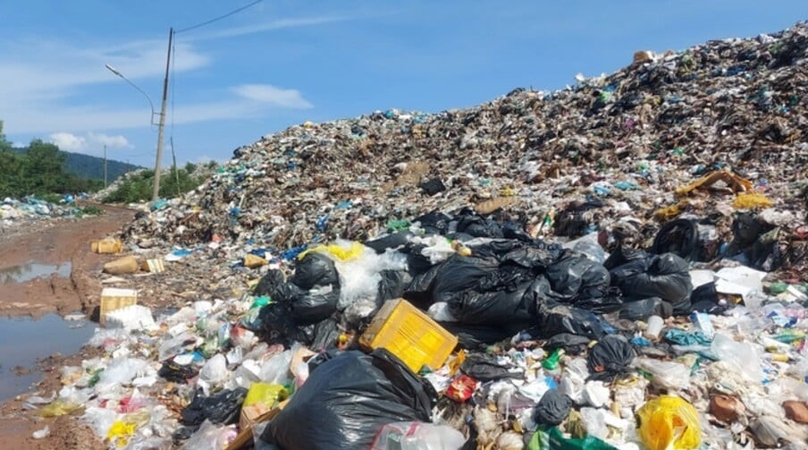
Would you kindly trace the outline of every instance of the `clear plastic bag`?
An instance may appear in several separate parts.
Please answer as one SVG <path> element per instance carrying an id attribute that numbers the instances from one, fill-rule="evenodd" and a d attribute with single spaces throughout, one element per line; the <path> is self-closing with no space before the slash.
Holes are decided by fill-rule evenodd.
<path id="1" fill-rule="evenodd" d="M 181 450 L 221 450 L 227 447 L 237 436 L 236 425 L 218 426 L 214 425 L 210 421 L 205 420 L 198 430 L 189 438 L 181 448 Z"/>
<path id="2" fill-rule="evenodd" d="M 446 425 L 439 425 L 417 422 L 399 422 L 383 426 L 372 445 L 371 450 L 458 450 L 464 445 L 466 440 L 460 432 Z"/>

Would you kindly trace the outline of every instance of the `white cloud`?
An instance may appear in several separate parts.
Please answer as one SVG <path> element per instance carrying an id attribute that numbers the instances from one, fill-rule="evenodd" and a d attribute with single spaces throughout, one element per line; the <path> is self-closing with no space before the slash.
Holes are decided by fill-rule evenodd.
<path id="1" fill-rule="evenodd" d="M 85 138 L 66 132 L 57 132 L 50 135 L 50 142 L 58 146 L 61 150 L 68 151 L 80 151 L 85 149 L 87 145 L 87 142 Z"/>
<path id="2" fill-rule="evenodd" d="M 142 40 L 118 44 L 96 39 L 90 43 L 26 38 L 0 41 L 0 51 L 6 63 L 0 65 L 0 117 L 4 120 L 6 133 L 16 135 L 48 135 L 57 131 L 74 133 L 75 137 L 84 139 L 84 144 L 60 134 L 54 138 L 71 148 L 106 142 L 107 146 L 125 146 L 129 143 L 118 136 L 96 135 L 95 139 L 87 132 L 150 127 L 149 111 L 139 106 L 138 93 L 103 67 L 108 64 L 148 91 L 153 100 L 158 100 L 158 87 L 165 71 L 166 39 Z M 271 110 L 313 108 L 298 90 L 281 88 L 266 84 L 246 84 L 234 87 L 206 86 L 207 91 L 216 92 L 220 95 L 195 104 L 179 103 L 172 109 L 173 123 L 182 124 L 260 116 Z M 271 30 L 324 24 L 348 19 L 344 17 L 329 16 L 275 20 L 270 22 L 215 31 L 209 35 L 181 34 L 175 41 L 175 65 L 172 73 L 179 74 L 213 65 L 212 59 L 201 51 L 195 41 L 218 37 L 239 36 Z M 100 84 L 119 85 L 114 98 L 101 98 L 91 93 Z M 124 101 L 134 106 L 119 107 Z"/>
<path id="3" fill-rule="evenodd" d="M 282 29 L 319 25 L 350 20 L 350 17 L 332 16 L 324 16 L 322 17 L 317 17 L 275 20 L 268 22 L 236 27 L 194 35 L 184 38 L 187 41 L 199 41 L 241 36 Z"/>
<path id="4" fill-rule="evenodd" d="M 294 89 L 283 89 L 267 84 L 246 84 L 232 88 L 233 91 L 242 98 L 260 103 L 282 107 L 297 109 L 306 109 L 314 107 L 311 103 L 304 99 L 300 92 Z"/>
<path id="5" fill-rule="evenodd" d="M 103 146 L 107 146 L 109 148 L 115 148 L 119 149 L 130 148 L 134 148 L 129 142 L 127 138 L 121 135 L 108 135 L 101 133 L 88 132 L 88 139 Z"/>
<path id="6" fill-rule="evenodd" d="M 88 132 L 86 136 L 65 132 L 58 132 L 50 134 L 49 141 L 58 146 L 61 150 L 73 152 L 91 153 L 95 153 L 105 145 L 111 149 L 116 149 L 135 148 L 130 143 L 127 138 L 121 135 L 109 135 L 101 133 Z"/>

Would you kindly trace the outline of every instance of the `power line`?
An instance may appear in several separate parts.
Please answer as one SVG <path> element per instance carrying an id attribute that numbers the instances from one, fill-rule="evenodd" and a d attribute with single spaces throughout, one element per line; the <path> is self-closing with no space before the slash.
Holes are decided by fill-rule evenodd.
<path id="1" fill-rule="evenodd" d="M 260 3 L 263 0 L 256 0 L 256 1 L 223 15 L 196 25 L 179 30 L 175 31 L 175 33 L 181 33 L 185 32 L 208 25 L 231 16 L 247 9 Z"/>

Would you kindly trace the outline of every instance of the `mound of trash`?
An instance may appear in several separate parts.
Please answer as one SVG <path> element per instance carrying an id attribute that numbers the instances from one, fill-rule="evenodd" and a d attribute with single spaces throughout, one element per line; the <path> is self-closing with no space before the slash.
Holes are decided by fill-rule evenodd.
<path id="1" fill-rule="evenodd" d="M 712 41 L 683 51 L 660 54 L 637 52 L 631 65 L 613 74 L 594 78 L 579 77 L 576 85 L 554 93 L 519 89 L 480 107 L 429 114 L 390 110 L 352 119 L 294 126 L 238 149 L 207 183 L 162 211 L 136 220 L 124 233 L 132 243 L 151 238 L 183 246 L 209 242 L 214 237 L 239 244 L 248 241 L 280 250 L 337 238 L 364 240 L 384 232 L 391 219 L 409 219 L 433 210 L 450 211 L 470 205 L 483 215 L 497 211 L 537 234 L 578 237 L 591 230 L 608 230 L 641 243 L 651 237 L 663 221 L 689 213 L 715 227 L 718 240 L 730 241 L 731 216 L 738 207 L 776 207 L 793 215 L 781 221 L 802 222 L 805 208 L 803 167 L 808 159 L 805 131 L 807 26 L 801 23 L 783 32 L 753 38 Z M 710 174 L 714 177 L 692 190 L 685 186 Z"/>
<path id="2" fill-rule="evenodd" d="M 27 223 L 34 221 L 65 217 L 72 217 L 80 213 L 81 209 L 75 206 L 73 195 L 68 195 L 63 198 L 59 204 L 51 203 L 31 196 L 18 199 L 6 198 L 0 201 L 0 225 L 7 227 L 12 227 Z"/>
<path id="3" fill-rule="evenodd" d="M 780 33 L 712 42 L 676 53 L 637 52 L 632 65 L 610 76 L 580 80 L 575 87 L 550 94 L 520 90 L 478 108 L 430 115 L 389 111 L 351 120 L 297 126 L 240 149 L 205 185 L 180 199 L 158 202 L 123 231 L 125 241 L 96 242 L 96 251 L 124 256 L 104 265 L 105 283 L 173 283 L 192 269 L 203 275 L 193 283 L 225 281 L 234 285 L 209 298 L 180 297 L 188 301 L 175 311 L 154 311 L 138 302 L 137 289 L 104 289 L 100 317 L 105 324 L 89 343 L 104 350 L 101 356 L 62 370 L 62 390 L 49 397 L 29 397 L 27 407 L 45 416 L 75 413 L 113 448 L 276 449 L 641 449 L 805 448 L 808 437 L 808 285 L 805 274 L 806 228 L 803 175 L 808 23 Z"/>

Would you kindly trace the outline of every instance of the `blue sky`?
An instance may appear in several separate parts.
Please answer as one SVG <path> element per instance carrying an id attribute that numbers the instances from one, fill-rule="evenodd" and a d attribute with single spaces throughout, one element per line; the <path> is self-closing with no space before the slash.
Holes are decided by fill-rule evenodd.
<path id="1" fill-rule="evenodd" d="M 406 2 L 265 0 L 254 7 L 223 20 L 175 36 L 175 56 L 166 132 L 166 150 L 171 138 L 179 162 L 230 159 L 233 149 L 298 122 L 331 120 L 392 108 L 432 112 L 475 105 L 492 99 L 520 86 L 552 91 L 573 82 L 577 72 L 589 76 L 612 72 L 630 63 L 634 50 L 678 50 L 711 39 L 752 36 L 785 28 L 808 17 L 808 3 L 804 0 L 765 2 L 758 0 L 674 0 L 601 2 L 587 1 L 412 1 Z M 0 114 L 8 140 L 24 144 L 34 137 L 59 143 L 63 149 L 98 155 L 106 143 L 110 158 L 153 166 L 158 129 L 150 124 L 150 105 L 142 95 L 103 67 L 110 64 L 149 94 L 159 111 L 169 27 L 183 29 L 252 2 L 211 0 L 133 1 L 87 0 L 25 0 L 3 5 L 0 32 Z M 165 152 L 164 166 L 172 161 L 170 151 Z"/>

